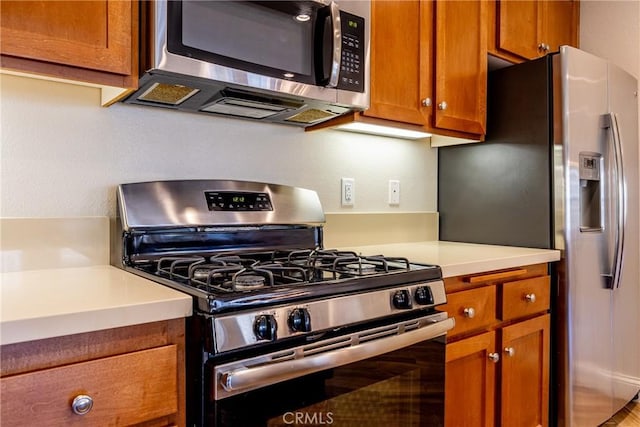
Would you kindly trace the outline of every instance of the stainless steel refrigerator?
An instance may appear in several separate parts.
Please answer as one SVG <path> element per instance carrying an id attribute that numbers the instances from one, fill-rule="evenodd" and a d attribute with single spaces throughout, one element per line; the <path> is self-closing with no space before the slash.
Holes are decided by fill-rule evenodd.
<path id="1" fill-rule="evenodd" d="M 609 62 L 572 47 L 562 47 L 557 54 L 490 72 L 488 91 L 487 136 L 485 142 L 442 148 L 438 152 L 438 204 L 441 240 L 560 249 L 562 260 L 553 267 L 551 425 L 589 427 L 603 423 L 634 397 L 640 389 L 640 318 L 639 235 L 638 116 L 637 79 Z"/>

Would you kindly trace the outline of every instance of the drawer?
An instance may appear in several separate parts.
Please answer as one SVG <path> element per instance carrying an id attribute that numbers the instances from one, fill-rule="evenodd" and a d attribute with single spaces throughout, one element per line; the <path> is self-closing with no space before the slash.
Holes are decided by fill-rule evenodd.
<path id="1" fill-rule="evenodd" d="M 448 332 L 448 336 L 453 336 L 474 330 L 489 327 L 497 322 L 496 311 L 496 286 L 486 286 L 478 288 L 452 293 L 447 295 L 448 303 L 438 307 L 455 318 L 456 325 L 452 330 Z"/>
<path id="2" fill-rule="evenodd" d="M 176 413 L 178 409 L 177 345 L 169 345 L 151 349 L 12 376 L 0 379 L 0 417 L 3 423 L 13 426 L 30 425 L 108 425 L 117 426 L 134 424 Z M 72 402 L 77 395 L 87 395 L 93 399 L 93 407 L 84 415 L 76 415 L 72 409 Z"/>
<path id="3" fill-rule="evenodd" d="M 542 276 L 533 278 L 505 283 L 501 285 L 501 293 L 499 315 L 502 320 L 508 320 L 533 314 L 547 311 L 550 307 L 550 276 Z"/>

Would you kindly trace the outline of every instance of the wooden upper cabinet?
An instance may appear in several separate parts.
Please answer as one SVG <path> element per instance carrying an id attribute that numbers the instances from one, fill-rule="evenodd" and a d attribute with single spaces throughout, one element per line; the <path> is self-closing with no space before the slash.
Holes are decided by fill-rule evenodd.
<path id="1" fill-rule="evenodd" d="M 370 108 L 363 113 L 366 116 L 397 121 L 422 126 L 430 122 L 430 109 L 424 108 L 420 101 L 420 97 L 426 98 L 431 97 L 432 78 L 431 63 L 432 5 L 432 1 L 399 1 L 377 0 L 371 3 L 371 57 Z"/>
<path id="2" fill-rule="evenodd" d="M 3 0 L 0 9 L 0 40 L 1 66 L 7 69 L 93 83 L 132 88 L 137 85 L 138 49 L 138 1 L 116 0 L 64 1 L 35 1 L 29 0 L 9 1 Z"/>
<path id="3" fill-rule="evenodd" d="M 579 13 L 579 0 L 532 0 L 498 0 L 490 6 L 495 8 L 495 18 L 490 29 L 491 33 L 495 27 L 495 51 L 491 45 L 489 51 L 510 60 L 521 61 L 525 59 L 533 59 L 558 50 L 559 46 L 566 45 L 577 46 L 577 40 Z"/>
<path id="4" fill-rule="evenodd" d="M 373 0 L 371 4 L 371 29 L 370 108 L 360 115 L 356 115 L 354 119 L 455 137 L 481 139 L 485 131 L 487 62 L 486 22 L 486 1 L 410 0 Z"/>
<path id="5" fill-rule="evenodd" d="M 564 0 L 560 1 L 548 1 L 542 2 L 543 14 L 545 18 L 543 22 L 542 32 L 544 36 L 544 40 L 552 53 L 558 51 L 560 46 L 567 45 L 578 47 L 579 13 L 579 4 L 577 0 Z"/>
<path id="6" fill-rule="evenodd" d="M 486 111 L 487 57 L 486 11 L 486 1 L 456 1 L 438 0 L 435 4 L 435 20 L 436 24 L 435 41 L 435 72 L 436 78 L 434 107 L 435 111 L 435 127 L 460 131 L 480 135 L 485 134 Z"/>

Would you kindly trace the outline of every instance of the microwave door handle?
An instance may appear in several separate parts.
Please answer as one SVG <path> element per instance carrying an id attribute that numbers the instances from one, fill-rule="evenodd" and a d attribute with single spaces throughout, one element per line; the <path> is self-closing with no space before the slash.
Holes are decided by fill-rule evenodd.
<path id="1" fill-rule="evenodd" d="M 330 5 L 330 15 L 332 26 L 333 42 L 332 57 L 331 70 L 327 87 L 335 87 L 338 85 L 342 51 L 342 42 L 341 23 L 339 6 L 334 1 Z"/>

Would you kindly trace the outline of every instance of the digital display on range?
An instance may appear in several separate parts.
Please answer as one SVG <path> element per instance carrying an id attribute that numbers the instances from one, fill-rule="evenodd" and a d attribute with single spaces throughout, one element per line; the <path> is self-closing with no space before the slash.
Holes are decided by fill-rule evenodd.
<path id="1" fill-rule="evenodd" d="M 273 209 L 269 194 L 265 193 L 241 192 L 215 191 L 206 191 L 205 195 L 208 207 L 210 211 L 272 211 Z"/>

